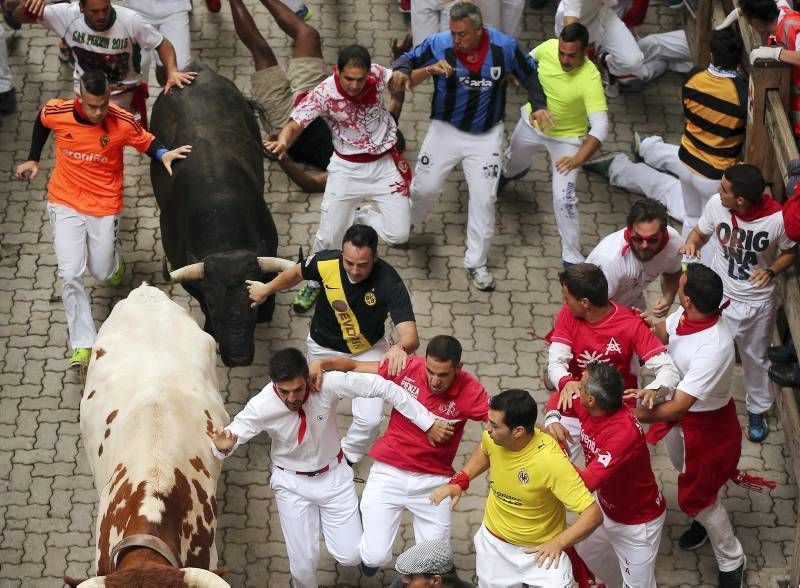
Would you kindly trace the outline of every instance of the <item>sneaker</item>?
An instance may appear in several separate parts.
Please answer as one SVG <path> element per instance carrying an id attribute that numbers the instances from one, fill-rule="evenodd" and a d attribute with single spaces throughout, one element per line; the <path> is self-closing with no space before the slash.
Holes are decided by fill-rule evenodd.
<path id="1" fill-rule="evenodd" d="M 582 169 L 587 172 L 598 174 L 608 180 L 610 180 L 610 168 L 615 156 L 612 156 L 595 160 L 582 165 Z"/>
<path id="2" fill-rule="evenodd" d="M 124 278 L 125 274 L 126 266 L 123 258 L 120 257 L 119 263 L 114 273 L 105 281 L 109 285 L 115 287 L 119 286 L 122 282 Z"/>
<path id="3" fill-rule="evenodd" d="M 485 291 L 493 291 L 495 288 L 495 281 L 487 266 L 481 266 L 477 268 L 467 268 L 467 273 L 473 284 L 478 290 Z"/>
<path id="4" fill-rule="evenodd" d="M 708 536 L 707 532 L 703 525 L 696 521 L 693 520 L 688 530 L 683 533 L 679 539 L 678 544 L 681 550 L 689 551 L 696 550 L 706 543 Z"/>
<path id="5" fill-rule="evenodd" d="M 205 0 L 209 11 L 213 13 L 218 13 L 221 9 L 221 0 Z"/>
<path id="6" fill-rule="evenodd" d="M 407 14 L 411 12 L 410 0 L 399 0 L 399 9 L 401 13 Z"/>
<path id="7" fill-rule="evenodd" d="M 0 93 L 0 115 L 8 115 L 13 114 L 16 110 L 17 105 L 15 89 L 12 87 L 10 90 Z"/>
<path id="8" fill-rule="evenodd" d="M 376 575 L 380 568 L 378 567 L 368 566 L 362 562 L 360 565 L 361 573 L 366 577 L 372 577 Z"/>
<path id="9" fill-rule="evenodd" d="M 772 346 L 767 349 L 767 356 L 771 363 L 792 364 L 798 361 L 795 349 L 793 343 L 780 346 Z"/>
<path id="10" fill-rule="evenodd" d="M 633 136 L 631 143 L 631 152 L 633 156 L 633 161 L 636 163 L 644 162 L 640 152 L 641 148 L 642 137 L 638 131 L 634 131 Z"/>
<path id="11" fill-rule="evenodd" d="M 295 297 L 292 303 L 293 308 L 296 313 L 304 313 L 311 309 L 319 296 L 321 290 L 321 286 L 312 286 L 306 283 Z"/>
<path id="12" fill-rule="evenodd" d="M 718 577 L 718 583 L 720 588 L 741 588 L 744 586 L 745 570 L 747 561 L 745 556 L 741 566 L 734 570 L 726 572 L 720 571 Z"/>
<path id="13" fill-rule="evenodd" d="M 305 22 L 307 22 L 312 18 L 313 14 L 312 10 L 308 6 L 304 4 L 300 9 L 295 12 L 298 17 Z"/>
<path id="14" fill-rule="evenodd" d="M 91 348 L 76 348 L 73 353 L 69 361 L 69 368 L 85 368 L 89 363 L 91 356 Z"/>
<path id="15" fill-rule="evenodd" d="M 764 441 L 768 435 L 769 431 L 769 428 L 764 414 L 756 414 L 748 411 L 748 423 L 747 436 L 750 441 L 756 443 L 760 443 Z"/>

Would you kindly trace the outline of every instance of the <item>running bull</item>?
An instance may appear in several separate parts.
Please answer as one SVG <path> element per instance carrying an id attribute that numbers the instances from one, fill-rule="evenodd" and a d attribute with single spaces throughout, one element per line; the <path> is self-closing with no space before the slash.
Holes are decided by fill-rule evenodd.
<path id="1" fill-rule="evenodd" d="M 160 211 L 161 234 L 166 255 L 174 270 L 168 275 L 172 281 L 182 283 L 187 292 L 198 301 L 205 316 L 205 330 L 216 339 L 225 366 L 244 366 L 252 363 L 254 352 L 254 332 L 256 323 L 271 320 L 274 309 L 274 297 L 255 309 L 251 308 L 244 281 L 248 279 L 263 281 L 284 268 L 274 257 L 277 246 L 277 232 L 264 198 L 264 169 L 260 132 L 253 109 L 233 83 L 201 64 L 194 63 L 188 67 L 199 74 L 192 84 L 159 96 L 153 108 L 151 130 L 168 145 L 193 145 L 192 155 L 174 167 L 174 176 L 169 176 L 160 164 L 151 166 L 151 180 Z"/>
<path id="2" fill-rule="evenodd" d="M 180 585 L 180 580 L 190 587 L 221 588 L 230 586 L 211 570 L 218 564 L 214 539 L 216 527 L 216 487 L 221 468 L 203 431 L 226 425 L 230 421 L 219 393 L 216 369 L 216 344 L 211 336 L 203 332 L 185 309 L 168 298 L 160 289 L 143 284 L 118 303 L 102 326 L 94 345 L 80 408 L 81 435 L 100 498 L 96 528 L 96 557 L 97 577 L 82 581 L 66 578 L 68 584 L 82 588 L 125 585 Z"/>

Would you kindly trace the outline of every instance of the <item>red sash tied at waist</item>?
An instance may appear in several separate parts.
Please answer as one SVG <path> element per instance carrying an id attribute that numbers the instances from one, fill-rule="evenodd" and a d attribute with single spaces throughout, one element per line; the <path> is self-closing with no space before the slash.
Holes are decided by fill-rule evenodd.
<path id="1" fill-rule="evenodd" d="M 394 192 L 406 197 L 410 197 L 410 188 L 412 177 L 412 173 L 410 165 L 406 159 L 404 158 L 395 145 L 385 152 L 378 154 L 361 153 L 357 154 L 344 154 L 334 150 L 337 156 L 346 161 L 354 163 L 369 163 L 377 161 L 388 155 L 392 158 L 398 171 L 401 176 L 402 180 L 392 186 Z"/>

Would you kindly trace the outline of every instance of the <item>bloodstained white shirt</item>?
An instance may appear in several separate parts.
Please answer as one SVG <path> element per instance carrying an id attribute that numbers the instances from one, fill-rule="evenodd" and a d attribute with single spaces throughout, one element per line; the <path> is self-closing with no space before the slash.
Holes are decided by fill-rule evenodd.
<path id="1" fill-rule="evenodd" d="M 340 438 L 337 425 L 336 408 L 339 399 L 358 397 L 370 398 L 379 397 L 391 403 L 395 409 L 425 432 L 431 427 L 436 418 L 406 390 L 394 383 L 374 374 L 325 372 L 320 392 L 314 393 L 310 392 L 303 406 L 306 417 L 306 429 L 302 442 L 298 443 L 300 424 L 299 412 L 290 410 L 276 392 L 272 382 L 268 382 L 264 388 L 249 401 L 226 428 L 238 436 L 236 444 L 229 451 L 221 452 L 211 443 L 212 451 L 217 458 L 222 459 L 228 456 L 240 445 L 262 432 L 268 433 L 271 438 L 270 456 L 272 464 L 289 470 L 305 472 L 317 471 L 335 460 L 340 450 Z"/>
<path id="2" fill-rule="evenodd" d="M 294 109 L 290 118 L 305 129 L 315 118 L 322 117 L 329 126 L 335 151 L 345 155 L 369 154 L 378 155 L 389 151 L 397 143 L 397 125 L 383 103 L 382 97 L 392 71 L 377 64 L 371 64 L 371 74 L 377 77 L 378 102 L 373 105 L 361 105 L 354 103 L 341 95 L 336 86 L 334 75 L 329 76 L 309 92 Z"/>

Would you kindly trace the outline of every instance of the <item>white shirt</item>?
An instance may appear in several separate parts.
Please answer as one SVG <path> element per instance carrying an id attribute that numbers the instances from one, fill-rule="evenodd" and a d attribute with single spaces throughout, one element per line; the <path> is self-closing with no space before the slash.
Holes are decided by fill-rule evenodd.
<path id="1" fill-rule="evenodd" d="M 191 11 L 191 0 L 125 0 L 122 5 L 148 17 L 157 20 L 178 12 L 186 12 Z"/>
<path id="2" fill-rule="evenodd" d="M 306 417 L 306 429 L 302 443 L 298 443 L 298 434 L 300 426 L 299 412 L 290 410 L 281 399 L 270 382 L 252 398 L 226 429 L 239 436 L 236 444 L 226 452 L 221 452 L 212 444 L 212 451 L 217 458 L 222 459 L 230 454 L 240 445 L 247 442 L 262 431 L 268 433 L 271 438 L 270 457 L 273 465 L 295 471 L 307 472 L 316 471 L 331 463 L 340 452 L 340 438 L 337 425 L 336 406 L 340 398 L 367 397 L 379 397 L 390 402 L 397 410 L 422 430 L 427 431 L 435 421 L 435 417 L 403 388 L 377 375 L 355 373 L 325 372 L 320 392 L 309 394 L 303 406 Z"/>
<path id="3" fill-rule="evenodd" d="M 370 73 L 377 77 L 378 103 L 370 106 L 356 105 L 341 95 L 337 88 L 333 75 L 324 80 L 307 94 L 291 113 L 291 119 L 304 128 L 318 117 L 322 117 L 330 128 L 334 150 L 345 155 L 365 154 L 378 155 L 390 150 L 397 143 L 397 126 L 391 115 L 384 105 L 382 98 L 392 71 L 377 64 L 372 64 Z"/>
<path id="4" fill-rule="evenodd" d="M 702 412 L 716 410 L 726 405 L 731 397 L 731 378 L 735 359 L 733 338 L 724 321 L 719 319 L 713 326 L 693 334 L 680 336 L 675 333 L 684 310 L 680 309 L 666 318 L 666 329 L 669 336 L 668 352 L 682 377 L 675 388 L 698 399 L 688 411 L 693 412 Z"/>
<path id="5" fill-rule="evenodd" d="M 140 51 L 153 50 L 162 43 L 163 37 L 155 28 L 145 22 L 141 16 L 132 10 L 124 7 L 113 5 L 112 24 L 106 31 L 96 31 L 88 26 L 80 9 L 79 2 L 68 4 L 52 4 L 45 6 L 44 12 L 39 21 L 43 26 L 65 40 L 75 56 L 74 80 L 77 85 L 82 74 L 88 69 L 100 69 L 105 72 L 112 87 L 113 94 L 139 84 L 142 80 L 140 69 Z"/>
<path id="6" fill-rule="evenodd" d="M 770 300 L 773 296 L 777 285 L 774 279 L 766 287 L 758 287 L 747 281 L 757 268 L 766 269 L 772 265 L 782 250 L 790 249 L 796 245 L 785 233 L 782 212 L 778 211 L 770 215 L 750 222 L 737 219 L 738 229 L 732 244 L 732 216 L 730 210 L 723 206 L 719 194 L 714 194 L 706 205 L 697 225 L 698 230 L 706 235 L 713 235 L 706 247 L 714 247 L 714 256 L 711 267 L 722 279 L 725 296 L 740 302 L 762 302 Z"/>
<path id="7" fill-rule="evenodd" d="M 579 21 L 585 25 L 590 21 L 594 20 L 600 15 L 604 14 L 606 10 L 615 8 L 617 4 L 617 0 L 562 0 L 563 11 L 565 17 L 576 17 Z"/>
<path id="8" fill-rule="evenodd" d="M 665 247 L 657 255 L 647 262 L 640 261 L 628 247 L 623 256 L 622 252 L 625 247 L 624 229 L 613 233 L 602 239 L 589 255 L 585 262 L 594 264 L 601 268 L 608 282 L 608 295 L 611 300 L 622 305 L 646 310 L 644 291 L 650 283 L 663 274 L 673 274 L 681 271 L 681 255 L 678 250 L 682 244 L 680 234 L 671 227 L 667 227 L 669 240 Z"/>

